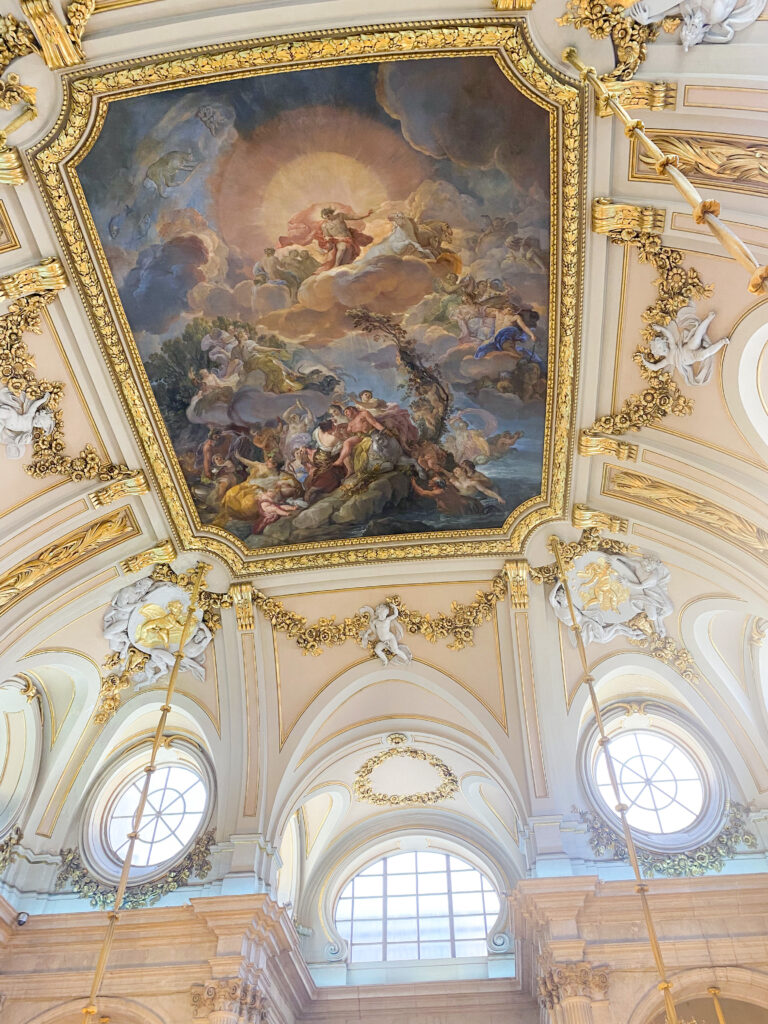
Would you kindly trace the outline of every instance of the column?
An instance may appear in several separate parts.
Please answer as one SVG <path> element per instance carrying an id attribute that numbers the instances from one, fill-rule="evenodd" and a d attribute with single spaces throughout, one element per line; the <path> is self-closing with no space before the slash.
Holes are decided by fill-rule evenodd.
<path id="1" fill-rule="evenodd" d="M 539 979 L 539 994 L 541 1004 L 548 1013 L 550 1024 L 593 1024 L 592 1004 L 594 1000 L 604 998 L 608 984 L 608 977 L 605 970 L 595 969 L 588 962 L 568 963 L 561 964 L 550 961 L 541 965 L 541 973 Z"/>

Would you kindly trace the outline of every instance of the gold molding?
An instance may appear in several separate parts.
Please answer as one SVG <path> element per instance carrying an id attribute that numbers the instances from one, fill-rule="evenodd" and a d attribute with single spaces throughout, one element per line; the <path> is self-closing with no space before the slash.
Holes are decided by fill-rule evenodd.
<path id="1" fill-rule="evenodd" d="M 659 131 L 649 130 L 645 133 L 664 152 L 677 157 L 679 169 L 694 182 L 748 194 L 765 194 L 768 190 L 768 170 L 765 157 L 766 139 L 757 137 L 685 131 Z M 633 139 L 630 154 L 630 180 L 656 180 L 657 176 L 653 161 L 641 152 Z"/>
<path id="2" fill-rule="evenodd" d="M 628 523 L 627 519 L 597 510 L 591 508 L 584 504 L 573 504 L 571 522 L 574 527 L 580 529 L 591 529 L 604 530 L 610 533 L 628 533 Z"/>
<path id="3" fill-rule="evenodd" d="M 434 805 L 452 797 L 459 791 L 459 782 L 454 772 L 438 757 L 426 751 L 403 745 L 407 739 L 403 733 L 393 733 L 387 739 L 392 745 L 387 749 L 379 752 L 367 759 L 361 767 L 356 770 L 353 791 L 358 800 L 368 802 L 381 807 L 397 807 L 417 805 Z M 387 761 L 398 757 L 408 758 L 425 762 L 437 771 L 441 779 L 440 784 L 431 791 L 406 794 L 387 794 L 374 791 L 371 784 L 371 776 L 376 767 Z"/>
<path id="4" fill-rule="evenodd" d="M 663 82 L 653 82 L 637 79 L 630 81 L 611 80 L 604 83 L 608 93 L 626 108 L 640 108 L 656 111 L 674 109 L 677 102 L 677 83 Z M 595 108 L 599 117 L 610 117 L 612 112 L 605 97 L 595 93 Z"/>
<path id="5" fill-rule="evenodd" d="M 130 508 L 125 506 L 55 541 L 0 576 L 0 608 L 4 613 L 19 601 L 64 572 L 126 540 L 140 535 L 140 530 Z"/>
<path id="6" fill-rule="evenodd" d="M 23 109 L 0 130 L 0 158 L 4 158 L 1 165 L 9 177 L 2 179 L 2 183 L 13 185 L 19 184 L 26 179 L 26 174 L 20 161 L 18 150 L 8 147 L 8 137 L 28 122 L 37 118 L 36 88 L 23 85 L 18 75 L 10 73 L 5 80 L 0 80 L 0 109 L 6 110 L 23 103 Z"/>
<path id="7" fill-rule="evenodd" d="M 154 565 L 170 562 L 176 558 L 176 552 L 171 541 L 167 539 L 158 544 L 135 555 L 130 556 L 119 563 L 121 571 L 125 574 L 130 574 L 139 572 Z"/>
<path id="8" fill-rule="evenodd" d="M 8 237 L 6 242 L 0 241 L 0 253 L 5 253 L 20 248 L 20 243 L 12 224 L 11 220 L 4 203 L 0 200 L 0 230 Z"/>
<path id="9" fill-rule="evenodd" d="M 495 9 L 501 11 L 529 11 L 533 9 L 535 0 L 492 0 L 492 4 Z"/>
<path id="10" fill-rule="evenodd" d="M 608 235 L 614 232 L 626 230 L 645 233 L 658 234 L 664 230 L 666 215 L 666 211 L 649 206 L 641 206 L 625 203 L 617 203 L 606 197 L 593 198 L 591 213 L 591 223 L 592 231 L 598 234 Z"/>
<path id="11" fill-rule="evenodd" d="M 24 268 L 0 279 L 0 301 L 10 301 L 41 292 L 55 292 L 67 287 L 68 282 L 62 263 L 55 257 L 50 257 L 42 260 L 39 264 Z"/>
<path id="12" fill-rule="evenodd" d="M 532 528 L 563 516 L 567 486 L 580 327 L 577 312 L 583 266 L 583 219 L 587 121 L 585 87 L 549 65 L 535 48 L 523 19 L 480 19 L 459 22 L 415 23 L 277 37 L 142 59 L 64 76 L 64 113 L 56 127 L 30 152 L 34 174 L 52 213 L 54 226 L 112 374 L 183 551 L 205 546 L 237 575 L 377 563 L 382 561 L 480 555 L 507 557 L 519 553 Z M 501 528 L 329 541 L 321 545 L 289 545 L 254 551 L 224 529 L 201 524 L 150 389 L 77 176 L 77 163 L 88 151 L 100 129 L 108 104 L 120 99 L 203 82 L 214 82 L 258 73 L 453 54 L 491 57 L 524 95 L 550 113 L 552 235 L 550 337 L 558 340 L 548 389 L 542 493 L 523 504 Z"/>
<path id="13" fill-rule="evenodd" d="M 115 501 L 125 498 L 142 495 L 149 492 L 149 485 L 143 472 L 139 470 L 128 476 L 113 481 L 88 495 L 91 504 L 96 508 L 106 507 Z M 168 561 L 175 557 L 175 553 L 168 558 L 163 560 Z"/>
<path id="14" fill-rule="evenodd" d="M 709 499 L 663 480 L 632 470 L 605 465 L 601 493 L 607 496 L 618 498 L 667 514 L 706 531 L 727 542 L 734 543 L 744 551 L 768 566 L 768 531 L 740 515 L 713 502 Z"/>

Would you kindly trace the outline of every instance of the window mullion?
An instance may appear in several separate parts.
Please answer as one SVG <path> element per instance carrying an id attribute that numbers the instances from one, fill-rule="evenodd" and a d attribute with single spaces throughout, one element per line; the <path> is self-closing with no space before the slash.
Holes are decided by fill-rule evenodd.
<path id="1" fill-rule="evenodd" d="M 446 871 L 448 903 L 449 928 L 451 957 L 455 958 L 456 954 L 455 939 L 454 917 L 453 898 L 452 881 L 451 872 L 448 855 L 446 853 Z"/>
<path id="2" fill-rule="evenodd" d="M 388 929 L 387 925 L 388 919 L 388 888 L 387 884 L 388 874 L 388 869 L 387 858 L 383 858 L 383 874 L 382 891 L 383 895 L 382 902 L 382 950 L 384 963 L 388 960 Z"/>

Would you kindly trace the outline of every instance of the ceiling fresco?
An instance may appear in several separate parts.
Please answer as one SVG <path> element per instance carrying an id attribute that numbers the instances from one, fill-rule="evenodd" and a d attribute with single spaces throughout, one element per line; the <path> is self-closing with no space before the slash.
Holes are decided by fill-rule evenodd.
<path id="1" fill-rule="evenodd" d="M 101 132 L 77 172 L 148 380 L 201 524 L 218 527 L 253 548 L 367 537 L 501 528 L 518 507 L 543 493 L 550 337 L 550 114 L 516 89 L 491 56 L 351 65 L 260 76 L 133 97 L 110 104 Z"/>

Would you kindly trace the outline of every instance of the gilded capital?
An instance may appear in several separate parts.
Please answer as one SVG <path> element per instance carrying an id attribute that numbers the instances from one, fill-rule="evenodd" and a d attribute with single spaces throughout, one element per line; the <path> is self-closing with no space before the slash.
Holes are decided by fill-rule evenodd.
<path id="1" fill-rule="evenodd" d="M 249 584 L 232 584 L 229 591 L 234 604 L 238 628 L 241 631 L 250 631 L 254 630 L 253 587 Z"/>
<path id="2" fill-rule="evenodd" d="M 653 82 L 642 80 L 623 81 L 609 80 L 602 82 L 608 95 L 595 94 L 596 113 L 601 117 L 610 116 L 612 112 L 608 102 L 608 96 L 618 102 L 626 108 L 640 108 L 652 110 L 672 109 L 676 106 L 677 96 L 677 83 L 661 82 Z"/>
<path id="3" fill-rule="evenodd" d="M 610 533 L 626 533 L 628 529 L 628 520 L 608 513 L 593 509 L 584 504 L 574 504 L 572 511 L 572 526 L 581 529 L 591 529 L 604 530 Z"/>
<path id="4" fill-rule="evenodd" d="M 637 205 L 614 202 L 611 198 L 600 197 L 593 200 L 591 222 L 593 231 L 599 234 L 609 234 L 620 231 L 628 230 L 646 233 L 659 234 L 664 230 L 665 220 L 665 211 L 649 206 L 642 207 Z"/>
<path id="5" fill-rule="evenodd" d="M 176 552 L 170 540 L 165 540 L 155 546 L 121 561 L 120 568 L 124 574 L 128 574 L 141 571 L 153 565 L 171 562 L 176 558 Z"/>
<path id="6" fill-rule="evenodd" d="M 515 610 L 523 610 L 528 608 L 528 569 L 527 562 L 523 560 L 510 560 L 505 563 L 505 570 L 510 598 L 511 607 Z"/>
<path id="7" fill-rule="evenodd" d="M 107 506 L 117 500 L 136 495 L 148 494 L 149 486 L 143 471 L 137 471 L 131 475 L 111 482 L 105 486 L 89 494 L 89 498 L 93 506 L 98 508 Z"/>
<path id="8" fill-rule="evenodd" d="M 582 429 L 578 441 L 578 454 L 588 457 L 598 455 L 611 456 L 616 458 L 620 461 L 636 461 L 638 453 L 638 445 L 612 437 L 597 436 Z"/>
<path id="9" fill-rule="evenodd" d="M 0 301 L 11 301 L 33 293 L 57 291 L 66 287 L 68 283 L 64 269 L 57 257 L 51 257 L 43 260 L 38 264 L 18 271 L 0 279 Z"/>

